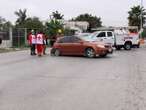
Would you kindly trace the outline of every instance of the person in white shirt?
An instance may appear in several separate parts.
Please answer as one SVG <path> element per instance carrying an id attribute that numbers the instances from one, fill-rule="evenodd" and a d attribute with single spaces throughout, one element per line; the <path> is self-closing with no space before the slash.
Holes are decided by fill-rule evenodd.
<path id="1" fill-rule="evenodd" d="M 36 42 L 37 52 L 38 56 L 42 56 L 43 52 L 43 48 L 44 36 L 42 32 L 38 32 L 38 34 L 36 36 Z"/>
<path id="2" fill-rule="evenodd" d="M 34 33 L 34 30 L 32 30 L 28 37 L 28 42 L 30 46 L 30 50 L 31 54 L 30 52 L 31 55 L 36 55 L 35 49 L 36 45 L 36 37 Z"/>

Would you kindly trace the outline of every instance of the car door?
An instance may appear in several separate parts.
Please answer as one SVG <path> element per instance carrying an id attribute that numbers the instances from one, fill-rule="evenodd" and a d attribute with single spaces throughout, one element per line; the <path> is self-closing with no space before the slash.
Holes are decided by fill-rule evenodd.
<path id="1" fill-rule="evenodd" d="M 74 35 L 71 39 L 72 43 L 71 47 L 72 51 L 72 54 L 76 55 L 80 55 L 83 54 L 84 50 L 83 41 L 79 38 L 75 36 Z"/>
<path id="2" fill-rule="evenodd" d="M 71 37 L 69 36 L 65 37 L 64 37 L 59 45 L 60 49 L 62 54 L 68 55 L 68 54 L 72 53 L 71 45 L 72 47 Z"/>

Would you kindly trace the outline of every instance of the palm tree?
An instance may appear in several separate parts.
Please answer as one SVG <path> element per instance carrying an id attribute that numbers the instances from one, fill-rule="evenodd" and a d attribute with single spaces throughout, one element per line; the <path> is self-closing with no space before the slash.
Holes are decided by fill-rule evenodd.
<path id="1" fill-rule="evenodd" d="M 128 12 L 129 16 L 128 15 L 129 26 L 138 26 L 140 30 L 141 20 L 141 15 L 142 17 L 142 22 L 143 24 L 141 25 L 145 24 L 146 16 L 145 18 L 146 13 L 144 8 L 142 7 L 141 9 L 141 6 L 137 5 L 139 6 L 136 6 L 132 7 L 130 11 Z"/>
<path id="2" fill-rule="evenodd" d="M 19 9 L 18 11 L 15 11 L 15 15 L 19 17 L 18 18 L 16 22 L 16 24 L 20 24 L 19 25 L 23 24 L 26 20 L 27 16 L 26 15 L 27 10 L 25 9 L 23 10 Z"/>
<path id="3" fill-rule="evenodd" d="M 52 11 L 52 15 L 54 19 L 59 19 L 57 20 L 63 19 L 64 15 L 63 15 L 57 11 L 53 12 Z"/>

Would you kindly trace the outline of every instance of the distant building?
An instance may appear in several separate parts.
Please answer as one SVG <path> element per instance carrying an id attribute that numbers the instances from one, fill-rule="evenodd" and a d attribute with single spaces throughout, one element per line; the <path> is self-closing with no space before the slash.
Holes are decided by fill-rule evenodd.
<path id="1" fill-rule="evenodd" d="M 87 30 L 89 25 L 89 23 L 85 21 L 63 21 L 64 27 L 65 28 L 67 28 L 75 30 L 79 32 L 82 32 Z"/>

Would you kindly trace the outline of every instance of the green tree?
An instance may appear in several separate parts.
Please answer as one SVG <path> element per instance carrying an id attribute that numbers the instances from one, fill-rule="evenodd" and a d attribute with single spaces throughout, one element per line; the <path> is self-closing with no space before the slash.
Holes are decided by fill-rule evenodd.
<path id="1" fill-rule="evenodd" d="M 76 21 L 87 21 L 89 24 L 89 28 L 88 29 L 89 31 L 93 28 L 101 27 L 102 25 L 101 18 L 96 16 L 90 15 L 92 14 L 84 13 L 86 14 L 82 14 L 78 16 L 74 19 L 71 20 Z"/>
<path id="2" fill-rule="evenodd" d="M 63 25 L 60 21 L 56 20 L 54 20 L 52 19 L 51 21 L 46 23 L 46 27 L 48 35 L 51 37 L 53 37 L 57 35 L 58 33 L 59 28 L 60 29 L 63 30 Z"/>
<path id="3" fill-rule="evenodd" d="M 3 28 L 3 26 L 6 21 L 4 18 L 0 17 L 0 30 L 4 29 Z"/>
<path id="4" fill-rule="evenodd" d="M 15 11 L 15 15 L 19 17 L 18 18 L 16 21 L 16 28 L 27 28 L 29 30 L 33 29 L 38 30 L 43 30 L 44 27 L 42 22 L 40 21 L 38 17 L 31 17 L 27 18 L 26 12 L 28 11 L 25 9 L 21 10 L 23 9 L 19 9 L 18 11 Z"/>
<path id="5" fill-rule="evenodd" d="M 34 17 L 32 18 L 28 18 L 26 19 L 24 25 L 23 23 L 23 28 L 26 28 L 32 30 L 30 29 L 39 30 L 43 30 L 44 29 L 44 25 L 43 24 L 39 19 L 38 17 Z"/>
<path id="6" fill-rule="evenodd" d="M 51 38 L 57 35 L 58 34 L 58 30 L 62 30 L 63 32 L 63 24 L 61 20 L 63 19 L 64 15 L 63 15 L 57 11 L 53 12 L 52 13 L 50 16 L 52 16 L 52 18 L 50 18 L 50 21 L 46 23 L 45 28 L 46 26 L 46 31 Z"/>
<path id="7" fill-rule="evenodd" d="M 12 23 L 10 21 L 6 21 L 4 18 L 0 17 L 0 30 L 5 30 L 10 28 L 8 27 L 12 27 Z"/>
<path id="8" fill-rule="evenodd" d="M 16 25 L 20 25 L 18 26 L 22 25 L 24 25 L 22 24 L 26 21 L 27 17 L 26 12 L 28 11 L 25 9 L 21 10 L 20 8 L 19 10 L 14 12 L 15 14 L 18 18 L 16 21 Z"/>
<path id="9" fill-rule="evenodd" d="M 145 18 L 146 14 L 145 10 L 142 6 L 142 9 L 139 5 L 137 6 L 132 7 L 128 13 L 129 14 L 128 18 L 129 24 L 129 26 L 138 26 L 140 30 L 141 20 L 141 15 L 142 17 L 142 21 L 144 25 L 146 18 L 146 16 Z M 142 15 L 141 13 L 142 11 Z"/>
<path id="10" fill-rule="evenodd" d="M 6 30 L 7 30 L 11 27 L 13 27 L 12 23 L 10 21 L 6 21 L 3 25 L 3 29 Z"/>
<path id="11" fill-rule="evenodd" d="M 146 38 L 146 29 L 145 27 L 142 33 L 142 38 Z"/>
<path id="12" fill-rule="evenodd" d="M 52 20 L 46 23 L 45 33 L 48 35 L 49 35 L 50 43 L 51 47 L 53 45 L 56 40 L 56 39 L 60 33 L 59 34 L 59 30 L 62 30 L 63 32 L 63 25 L 60 21 L 55 19 L 50 19 Z"/>

